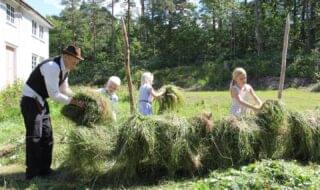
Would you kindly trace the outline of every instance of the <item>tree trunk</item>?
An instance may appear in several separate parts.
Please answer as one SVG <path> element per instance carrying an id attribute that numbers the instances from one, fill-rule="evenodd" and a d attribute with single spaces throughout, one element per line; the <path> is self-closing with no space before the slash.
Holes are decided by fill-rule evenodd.
<path id="1" fill-rule="evenodd" d="M 144 1 L 146 0 L 140 0 L 141 6 L 141 17 L 144 17 L 145 7 Z"/>
<path id="2" fill-rule="evenodd" d="M 235 15 L 234 10 L 232 10 L 231 25 L 231 42 L 230 40 L 231 44 L 230 43 L 231 48 L 233 57 L 237 56 L 236 55 L 235 39 L 235 18 L 234 20 Z"/>
<path id="3" fill-rule="evenodd" d="M 286 21 L 285 30 L 283 46 L 282 59 L 281 71 L 280 78 L 279 86 L 278 97 L 279 101 L 282 97 L 282 93 L 284 85 L 285 75 L 286 69 L 286 65 L 287 53 L 289 37 L 290 25 L 290 15 L 288 14 Z"/>
<path id="4" fill-rule="evenodd" d="M 130 100 L 130 108 L 131 114 L 134 114 L 136 110 L 135 107 L 134 99 L 133 94 L 133 88 L 131 76 L 130 63 L 130 47 L 128 35 L 126 28 L 125 22 L 123 18 L 122 20 L 122 29 L 124 38 L 125 46 L 124 52 L 125 58 L 125 63 L 124 61 L 125 66 L 126 76 L 128 83 L 129 94 Z"/>
<path id="5" fill-rule="evenodd" d="M 215 31 L 216 27 L 216 20 L 214 12 L 214 9 L 212 9 L 212 30 Z"/>
<path id="6" fill-rule="evenodd" d="M 255 3 L 255 30 L 256 44 L 256 48 L 258 56 L 260 56 L 262 49 L 262 44 L 261 27 L 261 4 L 260 0 L 256 0 Z"/>
<path id="7" fill-rule="evenodd" d="M 95 0 L 92 0 L 92 11 L 91 9 L 92 13 L 92 28 L 93 44 L 93 62 L 97 61 L 96 60 L 96 34 L 97 36 L 96 31 L 96 15 L 97 17 L 96 12 L 96 4 Z"/>
<path id="8" fill-rule="evenodd" d="M 141 7 L 141 11 L 140 24 L 140 38 L 143 42 L 144 41 L 145 33 L 144 20 L 145 20 L 144 16 L 145 8 L 144 1 L 146 0 L 140 0 Z"/>
<path id="9" fill-rule="evenodd" d="M 131 2 L 130 0 L 127 0 L 128 5 L 127 20 L 127 32 L 129 43 L 130 41 L 130 15 L 131 17 L 130 13 L 131 9 L 130 11 L 131 5 L 130 6 Z"/>
<path id="10" fill-rule="evenodd" d="M 74 14 L 72 14 L 72 19 L 71 17 L 72 21 L 71 20 L 72 24 L 70 25 L 72 25 L 73 39 L 73 44 L 76 45 L 77 38 L 76 33 L 76 28 L 75 24 L 76 26 L 75 21 Z M 72 0 L 71 4 L 72 10 L 73 12 L 75 9 L 74 0 Z"/>
<path id="11" fill-rule="evenodd" d="M 297 20 L 297 0 L 293 0 L 293 24 L 295 27 Z"/>
<path id="12" fill-rule="evenodd" d="M 115 43 L 114 35 L 115 31 L 114 26 L 114 5 L 115 1 L 114 3 L 115 0 L 112 0 L 112 5 L 111 3 L 112 8 L 111 15 L 112 13 L 111 24 L 111 30 L 112 28 L 111 35 L 111 52 L 113 58 L 114 56 L 115 49 L 115 45 L 114 41 Z"/>
<path id="13" fill-rule="evenodd" d="M 315 48 L 316 38 L 316 15 L 315 10 L 316 6 L 316 2 L 315 0 L 311 0 L 310 5 L 310 13 L 309 26 L 309 33 L 308 38 L 309 36 L 308 45 L 308 51 Z"/>
<path id="14" fill-rule="evenodd" d="M 306 45 L 306 39 L 305 24 L 306 12 L 307 4 L 307 0 L 302 0 L 302 4 L 303 8 L 302 6 L 301 21 L 300 37 L 300 41 L 305 45 Z M 306 48 L 305 49 L 306 51 Z"/>

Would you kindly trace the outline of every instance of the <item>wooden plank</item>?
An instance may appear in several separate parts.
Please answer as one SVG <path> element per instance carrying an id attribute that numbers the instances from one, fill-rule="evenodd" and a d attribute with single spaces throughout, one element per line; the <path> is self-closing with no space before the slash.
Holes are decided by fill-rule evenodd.
<path id="1" fill-rule="evenodd" d="M 290 24 L 290 14 L 288 14 L 286 20 L 285 30 L 283 46 L 282 56 L 282 60 L 281 71 L 279 85 L 278 95 L 278 99 L 281 100 L 282 96 L 282 94 L 284 86 L 285 77 L 286 69 L 286 64 L 287 54 L 289 38 Z"/>
<path id="2" fill-rule="evenodd" d="M 124 38 L 125 46 L 124 52 L 125 58 L 124 64 L 125 64 L 126 77 L 128 82 L 129 95 L 130 101 L 130 108 L 131 114 L 134 114 L 136 110 L 135 108 L 133 92 L 133 88 L 131 75 L 130 62 L 130 46 L 127 31 L 124 19 L 122 17 L 122 30 Z"/>

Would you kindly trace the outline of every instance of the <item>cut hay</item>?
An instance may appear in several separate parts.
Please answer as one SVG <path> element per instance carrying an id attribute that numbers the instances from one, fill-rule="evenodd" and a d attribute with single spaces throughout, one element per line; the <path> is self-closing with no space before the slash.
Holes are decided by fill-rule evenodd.
<path id="1" fill-rule="evenodd" d="M 159 113 L 163 113 L 167 111 L 171 111 L 176 110 L 181 106 L 184 104 L 184 97 L 182 93 L 176 86 L 171 85 L 167 85 L 162 87 L 165 91 L 165 92 L 161 97 L 157 99 L 158 101 L 159 107 L 158 111 Z"/>
<path id="2" fill-rule="evenodd" d="M 258 151 L 260 132 L 260 128 L 256 125 L 254 120 L 249 118 L 238 118 L 233 117 L 226 119 L 224 119 L 216 123 L 211 133 L 211 134 L 202 147 L 202 162 L 206 165 L 203 167 L 209 169 L 224 168 L 232 166 L 237 166 L 241 164 L 247 163 L 254 160 L 258 158 Z"/>
<path id="3" fill-rule="evenodd" d="M 198 134 L 196 129 L 184 118 L 180 118 L 175 116 L 161 116 L 145 117 L 138 115 L 130 118 L 127 122 L 123 124 L 118 135 L 117 140 L 116 147 L 114 152 L 116 156 L 116 162 L 110 171 L 116 180 L 127 182 L 137 179 L 156 179 L 165 176 L 193 175 L 201 166 L 200 160 L 197 151 L 201 137 L 194 137 Z M 196 141 L 191 140 L 196 138 Z"/>
<path id="4" fill-rule="evenodd" d="M 71 130 L 68 136 L 68 153 L 64 165 L 72 175 L 78 177 L 82 179 L 91 180 L 100 175 L 104 173 L 106 168 L 105 163 L 109 156 L 111 148 L 111 138 L 106 129 L 101 128 L 97 127 L 89 128 L 84 127 L 80 127 Z"/>
<path id="5" fill-rule="evenodd" d="M 261 131 L 260 137 L 260 153 L 259 158 L 280 158 L 285 155 L 287 151 L 287 147 L 288 143 L 291 144 L 286 137 L 289 133 L 287 123 L 287 112 L 285 108 L 284 104 L 277 100 L 268 100 L 263 103 L 260 111 L 256 114 L 256 124 L 260 127 Z"/>
<path id="6" fill-rule="evenodd" d="M 76 101 L 77 100 L 85 102 L 85 108 L 81 108 L 77 106 L 69 104 L 64 106 L 61 111 L 62 114 L 73 121 L 78 125 L 88 126 L 92 126 L 93 124 L 102 123 L 108 121 L 112 121 L 113 119 L 112 108 L 111 104 L 107 98 L 97 92 L 93 91 L 92 89 L 86 88 L 84 89 L 83 89 L 73 97 Z"/>
<path id="7" fill-rule="evenodd" d="M 277 133 L 280 127 L 283 126 L 286 118 L 286 111 L 283 104 L 280 102 L 276 100 L 268 100 L 263 103 L 261 110 L 257 113 L 257 122 L 259 126 L 263 128 L 266 132 L 273 133 Z"/>
<path id="8" fill-rule="evenodd" d="M 292 144 L 291 151 L 291 157 L 303 161 L 315 161 L 319 162 L 320 160 L 320 115 L 319 111 L 315 110 L 304 113 L 294 112 L 290 113 L 289 120 L 290 127 L 291 131 Z"/>
<path id="9" fill-rule="evenodd" d="M 211 115 L 205 114 L 191 118 L 180 117 L 173 115 L 163 115 L 146 117 L 139 115 L 133 116 L 120 125 L 118 132 L 111 142 L 106 138 L 98 136 L 106 132 L 100 132 L 86 128 L 76 128 L 70 138 L 70 153 L 72 162 L 69 166 L 76 175 L 92 177 L 99 174 L 103 175 L 106 183 L 121 185 L 143 182 L 153 182 L 162 179 L 199 175 L 218 168 L 237 167 L 263 158 L 272 159 L 297 159 L 301 161 L 309 161 L 320 162 L 320 110 L 313 110 L 302 114 L 293 112 L 287 112 L 282 104 L 276 101 L 267 101 L 260 112 L 255 116 L 239 118 L 232 117 L 223 119 L 212 124 Z"/>

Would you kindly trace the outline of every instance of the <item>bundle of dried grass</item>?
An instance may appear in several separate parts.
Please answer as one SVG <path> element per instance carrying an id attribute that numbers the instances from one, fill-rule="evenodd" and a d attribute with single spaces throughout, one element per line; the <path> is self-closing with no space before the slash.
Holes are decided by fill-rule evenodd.
<path id="1" fill-rule="evenodd" d="M 85 180 L 89 181 L 105 173 L 106 168 L 105 163 L 109 156 L 111 149 L 111 137 L 107 130 L 100 126 L 98 127 L 89 128 L 83 127 L 75 128 L 71 130 L 68 136 L 68 151 L 64 165 L 72 175 Z"/>
<path id="2" fill-rule="evenodd" d="M 101 123 L 108 121 L 112 121 L 113 117 L 111 104 L 108 99 L 99 93 L 94 91 L 94 90 L 87 88 L 83 88 L 82 90 L 73 97 L 76 101 L 77 100 L 85 102 L 85 108 L 81 108 L 77 106 L 69 104 L 64 106 L 61 111 L 62 114 L 73 121 L 78 125 L 91 126 L 94 124 Z"/>
<path id="3" fill-rule="evenodd" d="M 165 92 L 161 97 L 157 99 L 159 104 L 159 107 L 158 112 L 161 113 L 168 111 L 176 110 L 177 109 L 184 104 L 184 99 L 185 99 L 182 93 L 176 86 L 171 85 L 167 85 L 162 87 L 165 91 Z"/>
<path id="4" fill-rule="evenodd" d="M 111 171 L 115 178 L 113 179 L 128 182 L 138 178 L 142 179 L 146 179 L 150 178 L 154 180 L 160 177 L 165 176 L 190 175 L 197 171 L 201 165 L 197 152 L 199 144 L 199 141 L 193 141 L 190 139 L 200 139 L 201 137 L 196 138 L 197 133 L 193 126 L 189 123 L 187 119 L 174 116 L 159 116 L 145 117 L 139 115 L 131 117 L 127 122 L 125 122 L 122 126 L 118 135 L 117 140 L 116 147 L 114 152 L 116 156 L 116 162 Z"/>

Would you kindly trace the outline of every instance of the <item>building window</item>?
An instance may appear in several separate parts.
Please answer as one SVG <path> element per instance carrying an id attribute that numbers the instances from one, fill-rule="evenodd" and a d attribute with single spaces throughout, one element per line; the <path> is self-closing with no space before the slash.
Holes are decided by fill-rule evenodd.
<path id="1" fill-rule="evenodd" d="M 36 68 L 37 64 L 37 62 L 38 56 L 34 54 L 32 54 L 32 70 Z"/>
<path id="2" fill-rule="evenodd" d="M 37 23 L 36 22 L 32 20 L 32 34 L 35 35 L 37 34 Z"/>
<path id="3" fill-rule="evenodd" d="M 43 26 L 39 26 L 39 38 L 42 39 L 43 39 L 43 36 L 44 30 Z"/>
<path id="4" fill-rule="evenodd" d="M 39 63 L 42 63 L 44 61 L 44 57 L 39 56 Z"/>
<path id="5" fill-rule="evenodd" d="M 8 21 L 12 23 L 14 23 L 15 19 L 14 12 L 15 14 L 15 11 L 13 7 L 8 4 L 6 4 L 7 20 Z"/>

